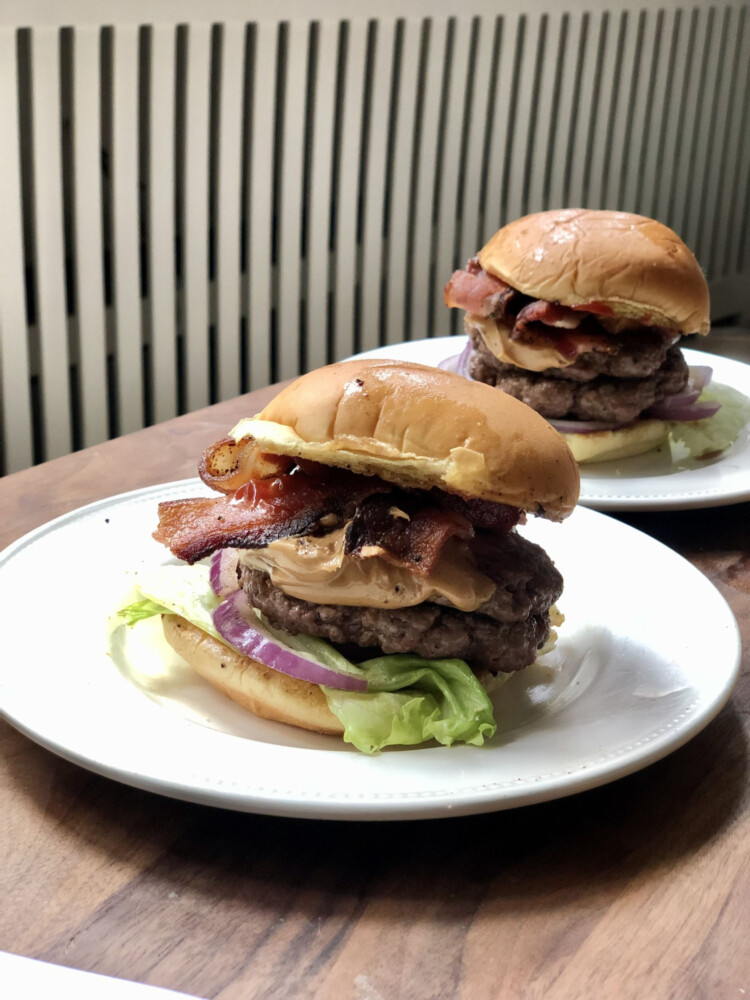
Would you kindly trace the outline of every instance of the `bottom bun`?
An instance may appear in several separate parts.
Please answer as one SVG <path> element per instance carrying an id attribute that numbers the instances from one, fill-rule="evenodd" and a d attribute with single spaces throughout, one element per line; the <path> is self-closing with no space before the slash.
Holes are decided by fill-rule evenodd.
<path id="1" fill-rule="evenodd" d="M 206 680 L 244 708 L 262 718 L 329 735 L 342 735 L 345 729 L 329 709 L 325 695 L 319 686 L 281 673 L 241 654 L 177 615 L 165 615 L 162 620 L 165 638 L 171 647 Z"/>
<path id="2" fill-rule="evenodd" d="M 643 420 L 629 427 L 611 431 L 568 434 L 561 435 L 565 440 L 578 464 L 627 458 L 648 452 L 667 442 L 669 430 L 668 423 L 658 420 Z"/>

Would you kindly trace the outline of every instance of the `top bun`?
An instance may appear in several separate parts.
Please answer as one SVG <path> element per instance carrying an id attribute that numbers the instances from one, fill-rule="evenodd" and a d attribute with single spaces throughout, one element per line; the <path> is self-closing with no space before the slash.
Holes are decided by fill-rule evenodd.
<path id="1" fill-rule="evenodd" d="M 652 219 L 630 213 L 577 209 L 538 212 L 510 223 L 493 236 L 478 255 L 482 268 L 526 295 L 572 307 L 597 306 L 590 310 L 685 334 L 707 334 L 710 328 L 708 284 L 694 255 L 671 229 Z"/>
<path id="2" fill-rule="evenodd" d="M 571 452 L 558 433 L 542 417 L 521 402 L 495 388 L 440 369 L 404 362 L 370 358 L 339 363 L 305 374 L 277 395 L 257 417 L 241 421 L 230 434 L 236 440 L 252 436 L 262 451 L 304 458 L 383 478 L 398 485 L 427 489 L 434 487 L 472 497 L 508 504 L 558 521 L 571 513 L 579 494 L 579 472 Z"/>

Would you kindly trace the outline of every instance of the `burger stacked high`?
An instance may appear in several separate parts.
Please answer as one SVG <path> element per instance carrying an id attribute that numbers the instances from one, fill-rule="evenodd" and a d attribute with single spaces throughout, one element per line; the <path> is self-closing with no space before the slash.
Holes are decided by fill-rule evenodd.
<path id="1" fill-rule="evenodd" d="M 651 449 L 666 439 L 669 420 L 691 419 L 708 413 L 682 414 L 697 394 L 687 395 L 688 367 L 677 345 L 681 335 L 709 333 L 709 295 L 706 280 L 693 254 L 672 230 L 654 220 L 627 213 L 572 209 L 539 213 L 519 219 L 500 230 L 462 271 L 455 272 L 445 289 L 446 305 L 466 310 L 465 328 L 472 344 L 467 373 L 474 379 L 495 386 L 530 405 L 563 432 L 578 461 L 634 455 Z"/>

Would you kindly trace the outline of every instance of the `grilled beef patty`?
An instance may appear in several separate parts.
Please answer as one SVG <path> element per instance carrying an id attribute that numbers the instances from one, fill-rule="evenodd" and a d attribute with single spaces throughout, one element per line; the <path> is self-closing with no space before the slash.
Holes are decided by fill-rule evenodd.
<path id="1" fill-rule="evenodd" d="M 289 596 L 272 584 L 269 576 L 261 571 L 242 567 L 240 583 L 250 602 L 264 614 L 273 626 L 295 634 L 301 633 L 323 637 L 336 644 L 352 643 L 365 648 L 377 647 L 385 653 L 413 652 L 428 658 L 458 657 L 466 660 L 476 669 L 485 669 L 493 673 L 515 671 L 532 663 L 549 634 L 549 608 L 562 592 L 562 578 L 544 550 L 515 533 L 502 536 L 479 535 L 474 541 L 477 564 L 498 585 L 492 596 L 476 613 L 466 613 L 446 605 L 430 602 L 408 608 L 390 609 L 336 605 L 319 605 Z"/>

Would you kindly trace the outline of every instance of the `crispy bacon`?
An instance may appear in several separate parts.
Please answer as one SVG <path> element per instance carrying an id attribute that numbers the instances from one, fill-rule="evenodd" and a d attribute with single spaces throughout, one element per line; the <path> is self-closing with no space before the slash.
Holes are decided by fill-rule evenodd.
<path id="1" fill-rule="evenodd" d="M 449 307 L 461 308 L 472 314 L 484 317 L 503 314 L 510 298 L 515 294 L 515 290 L 498 278 L 482 270 L 477 261 L 472 259 L 466 269 L 455 271 L 445 287 L 444 294 L 445 304 Z"/>
<path id="2" fill-rule="evenodd" d="M 335 519 L 373 493 L 387 491 L 392 487 L 376 477 L 363 477 L 343 470 L 327 469 L 322 473 L 311 475 L 297 469 L 270 479 L 249 481 L 230 496 L 169 501 L 159 504 L 159 524 L 152 537 L 166 545 L 175 556 L 189 563 L 194 563 L 217 549 L 230 547 L 255 548 L 263 546 L 280 537 L 309 533 L 317 528 L 327 514 Z"/>
<path id="3" fill-rule="evenodd" d="M 525 523 L 525 515 L 520 509 L 509 505 L 473 498 L 468 499 L 457 495 L 437 490 L 433 490 L 430 495 L 443 510 L 450 510 L 466 518 L 473 527 L 481 531 L 491 532 L 495 534 L 506 534 L 519 523 Z"/>
<path id="4" fill-rule="evenodd" d="M 408 569 L 417 576 L 427 576 L 432 570 L 446 541 L 453 536 L 465 539 L 472 537 L 473 533 L 470 523 L 458 513 L 423 505 L 423 499 L 417 496 L 396 493 L 370 497 L 360 505 L 347 528 L 345 552 L 356 558 L 366 558 L 376 555 L 393 565 Z"/>
<path id="5" fill-rule="evenodd" d="M 605 333 L 578 329 L 587 318 L 586 314 L 543 300 L 535 300 L 522 308 L 519 312 L 510 339 L 534 346 L 547 346 L 560 352 L 567 358 L 574 360 L 581 354 L 594 351 L 610 354 L 616 353 L 618 347 Z"/>
<path id="6" fill-rule="evenodd" d="M 231 494 L 251 478 L 264 479 L 286 472 L 293 466 L 294 460 L 286 457 L 265 454 L 260 451 L 256 442 L 250 437 L 236 441 L 229 436 L 214 444 L 205 451 L 199 464 L 199 476 L 205 484 L 219 492 Z"/>

